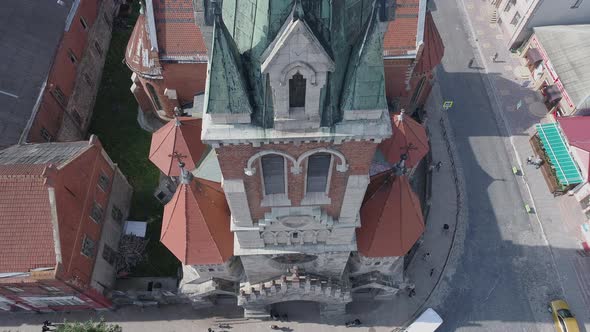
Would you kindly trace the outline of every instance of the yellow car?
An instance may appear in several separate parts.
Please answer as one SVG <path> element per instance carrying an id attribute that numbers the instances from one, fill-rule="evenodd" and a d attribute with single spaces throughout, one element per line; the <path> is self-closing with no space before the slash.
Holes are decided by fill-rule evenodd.
<path id="1" fill-rule="evenodd" d="M 577 322 L 574 316 L 571 312 L 568 303 L 562 300 L 557 300 L 550 302 L 548 309 L 551 313 L 557 331 L 562 332 L 579 332 L 579 327 Z"/>

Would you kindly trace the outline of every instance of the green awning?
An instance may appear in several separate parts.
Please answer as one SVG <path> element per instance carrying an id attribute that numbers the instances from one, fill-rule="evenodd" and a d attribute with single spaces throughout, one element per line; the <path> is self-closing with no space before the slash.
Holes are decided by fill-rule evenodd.
<path id="1" fill-rule="evenodd" d="M 550 159 L 551 163 L 555 169 L 558 180 L 562 185 L 577 184 L 583 182 L 583 178 L 579 169 L 568 150 L 566 143 L 558 127 L 558 123 L 550 123 L 548 124 L 537 124 L 536 127 L 539 137 Z"/>

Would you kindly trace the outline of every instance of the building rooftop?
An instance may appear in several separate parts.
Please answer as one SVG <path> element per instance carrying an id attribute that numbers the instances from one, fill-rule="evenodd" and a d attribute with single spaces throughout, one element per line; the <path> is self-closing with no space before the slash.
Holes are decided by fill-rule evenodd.
<path id="1" fill-rule="evenodd" d="M 551 63 L 573 104 L 579 110 L 590 109 L 590 65 L 590 24 L 584 25 L 564 25 L 537 27 L 533 28 L 536 36 L 546 53 Z"/>
<path id="2" fill-rule="evenodd" d="M 78 142 L 73 142 L 45 143 L 33 144 L 15 145 L 0 151 L 0 165 L 15 165 L 19 164 L 34 165 L 46 165 L 53 164 L 58 167 L 73 159 L 91 146 L 88 141 L 82 141 Z"/>
<path id="3" fill-rule="evenodd" d="M 66 25 L 66 20 L 71 8 L 72 1 L 66 1 L 64 6 L 58 4 L 54 1 L 38 1 L 4 0 L 0 2 L 0 44 L 2 48 L 0 55 L 0 102 L 2 106 L 0 112 L 0 147 L 10 146 L 18 142 L 30 119 L 51 67 L 54 55 Z"/>
<path id="4" fill-rule="evenodd" d="M 413 191 L 410 184 L 405 176 L 396 176 L 393 171 L 387 171 L 371 177 L 360 213 L 361 219 L 361 227 L 356 229 L 358 251 L 366 257 L 381 257 L 404 256 L 420 237 L 424 230 L 424 222 L 419 199 Z"/>
<path id="5" fill-rule="evenodd" d="M 233 254 L 233 235 L 230 229 L 230 211 L 220 184 L 202 179 L 194 179 L 188 174 L 183 174 L 181 183 L 171 201 L 165 205 L 160 241 L 185 265 L 218 264 L 226 262 Z"/>

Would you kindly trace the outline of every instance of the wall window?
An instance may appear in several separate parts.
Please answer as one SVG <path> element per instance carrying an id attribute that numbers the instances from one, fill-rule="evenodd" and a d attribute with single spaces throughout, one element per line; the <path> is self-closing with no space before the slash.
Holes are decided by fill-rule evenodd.
<path id="1" fill-rule="evenodd" d="M 103 215 L 103 208 L 95 201 L 92 208 L 90 217 L 96 222 L 99 223 L 102 221 Z"/>
<path id="2" fill-rule="evenodd" d="M 283 157 L 278 155 L 268 155 L 262 157 L 261 160 L 262 171 L 264 186 L 264 191 L 265 195 L 278 194 L 285 194 L 285 162 Z"/>
<path id="3" fill-rule="evenodd" d="M 117 223 L 121 224 L 123 217 L 122 211 L 116 206 L 113 206 L 112 209 L 111 213 L 113 220 L 115 220 Z"/>
<path id="4" fill-rule="evenodd" d="M 70 59 L 70 61 L 74 64 L 76 64 L 78 61 L 77 57 L 73 51 L 72 49 L 68 49 L 68 55 Z"/>
<path id="5" fill-rule="evenodd" d="M 103 248 L 102 256 L 105 261 L 107 261 L 110 265 L 114 265 L 116 261 L 116 259 L 117 253 L 111 248 L 107 245 L 105 244 Z"/>
<path id="6" fill-rule="evenodd" d="M 82 300 L 77 297 L 73 296 L 62 296 L 58 297 L 22 297 L 22 299 L 34 307 L 62 306 L 86 305 L 86 303 Z"/>
<path id="7" fill-rule="evenodd" d="M 149 93 L 157 109 L 158 110 L 162 110 L 162 107 L 157 94 L 154 88 L 151 84 L 147 83 L 146 83 Z"/>
<path id="8" fill-rule="evenodd" d="M 110 182 L 110 180 L 108 176 L 102 172 L 101 172 L 99 176 L 98 182 L 98 186 L 104 191 L 106 192 L 109 186 Z"/>
<path id="9" fill-rule="evenodd" d="M 51 91 L 52 94 L 61 106 L 65 107 L 67 103 L 66 102 L 66 98 L 64 94 L 60 88 L 58 87 L 60 86 L 55 86 Z"/>
<path id="10" fill-rule="evenodd" d="M 292 108 L 303 107 L 305 106 L 306 84 L 306 80 L 298 71 L 289 81 L 289 106 Z"/>
<path id="11" fill-rule="evenodd" d="M 82 125 L 83 122 L 80 113 L 75 109 L 74 108 L 71 112 L 72 117 L 74 120 L 78 125 Z"/>
<path id="12" fill-rule="evenodd" d="M 103 51 L 102 48 L 98 42 L 99 41 L 95 41 L 94 43 L 94 47 L 98 55 L 101 56 L 103 55 Z"/>
<path id="13" fill-rule="evenodd" d="M 521 17 L 518 11 L 517 11 L 514 16 L 510 23 L 511 25 L 516 26 L 520 20 L 521 18 Z"/>
<path id="14" fill-rule="evenodd" d="M 84 73 L 84 76 L 83 74 L 86 83 L 91 87 L 95 84 L 94 83 L 91 78 L 89 74 L 88 73 Z"/>
<path id="15" fill-rule="evenodd" d="M 327 191 L 327 187 L 330 170 L 331 160 L 331 154 L 325 153 L 317 153 L 312 155 L 308 158 L 307 167 L 307 175 L 306 192 L 317 192 L 324 193 Z"/>
<path id="16" fill-rule="evenodd" d="M 40 133 L 44 140 L 48 141 L 46 142 L 51 142 L 53 139 L 53 137 L 48 131 L 45 127 L 42 127 L 40 131 Z"/>
<path id="17" fill-rule="evenodd" d="M 10 287 L 9 286 L 5 287 L 6 289 L 11 291 L 15 293 L 19 293 L 24 291 L 23 289 L 16 287 Z"/>
<path id="18" fill-rule="evenodd" d="M 40 287 L 46 290 L 46 291 L 53 292 L 61 292 L 61 289 L 57 288 L 58 287 L 48 286 L 42 286 Z"/>
<path id="19" fill-rule="evenodd" d="M 505 10 L 504 8 L 504 12 L 506 12 L 510 11 L 511 8 L 516 4 L 516 0 L 509 0 L 506 5 Z"/>
<path id="20" fill-rule="evenodd" d="M 584 1 L 582 0 L 575 0 L 575 1 L 571 7 L 569 8 L 574 9 L 579 8 L 581 4 Z"/>
<path id="21" fill-rule="evenodd" d="M 80 23 L 82 26 L 84 30 L 87 30 L 88 29 L 88 25 L 85 19 L 83 19 L 85 18 L 81 16 L 80 19 Z"/>
<path id="22" fill-rule="evenodd" d="M 84 256 L 91 258 L 95 257 L 94 256 L 95 249 L 96 245 L 94 240 L 85 235 L 83 240 L 81 252 Z"/>

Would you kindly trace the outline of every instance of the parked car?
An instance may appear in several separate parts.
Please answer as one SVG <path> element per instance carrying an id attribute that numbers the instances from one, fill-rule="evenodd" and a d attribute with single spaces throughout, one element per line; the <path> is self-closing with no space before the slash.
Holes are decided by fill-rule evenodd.
<path id="1" fill-rule="evenodd" d="M 560 332 L 579 332 L 579 327 L 577 321 L 575 317 L 571 312 L 568 304 L 563 300 L 555 300 L 549 303 L 548 309 L 551 313 L 553 318 L 556 330 Z"/>

